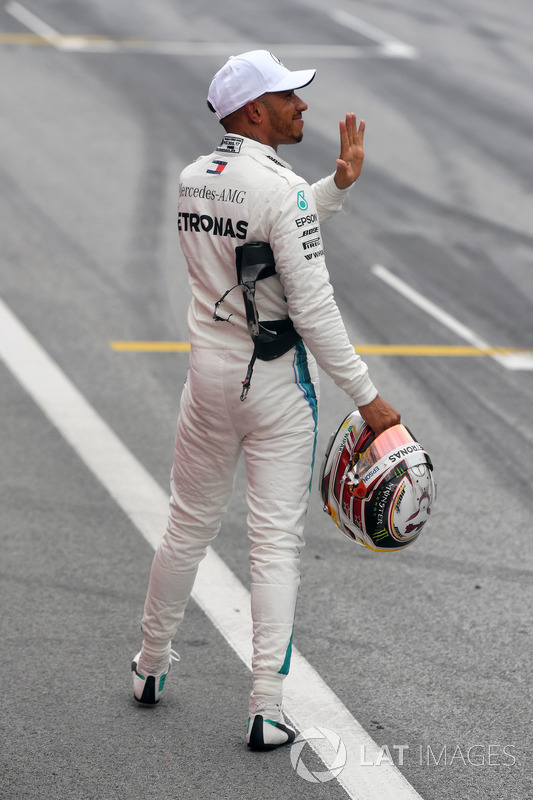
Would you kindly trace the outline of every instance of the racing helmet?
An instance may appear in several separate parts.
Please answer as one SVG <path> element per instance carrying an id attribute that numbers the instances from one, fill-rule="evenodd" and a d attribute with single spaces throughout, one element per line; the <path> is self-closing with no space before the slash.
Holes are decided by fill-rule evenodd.
<path id="1" fill-rule="evenodd" d="M 404 425 L 398 424 L 386 430 L 377 437 L 358 412 L 354 411 L 347 416 L 330 440 L 321 469 L 319 485 L 324 505 L 324 511 L 330 515 L 337 526 L 352 541 L 378 552 L 389 552 L 403 549 L 416 540 L 429 518 L 436 495 L 436 487 L 433 476 L 433 467 L 429 456 Z"/>

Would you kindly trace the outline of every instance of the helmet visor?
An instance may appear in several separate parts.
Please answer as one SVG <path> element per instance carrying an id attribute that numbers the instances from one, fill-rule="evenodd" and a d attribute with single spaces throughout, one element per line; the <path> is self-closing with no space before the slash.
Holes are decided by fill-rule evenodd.
<path id="1" fill-rule="evenodd" d="M 364 475 L 379 462 L 388 457 L 397 456 L 392 461 L 399 460 L 413 452 L 424 449 L 417 443 L 404 425 L 398 424 L 386 430 L 376 438 L 372 444 L 363 452 L 356 465 L 356 470 L 359 475 Z"/>

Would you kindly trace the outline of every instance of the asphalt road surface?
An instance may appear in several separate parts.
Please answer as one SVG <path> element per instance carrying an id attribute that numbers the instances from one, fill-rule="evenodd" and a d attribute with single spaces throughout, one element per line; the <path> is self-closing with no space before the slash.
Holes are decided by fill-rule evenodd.
<path id="1" fill-rule="evenodd" d="M 421 796 L 424 800 L 531 799 L 531 576 L 533 337 L 533 184 L 531 142 L 533 61 L 528 1 L 442 0 L 272 2 L 263 8 L 241 2 L 29 0 L 0 6 L 0 433 L 2 701 L 0 795 L 7 800 L 144 800 L 234 798 L 386 798 L 379 776 L 399 772 L 407 780 L 394 799 Z M 414 546 L 386 557 L 349 544 L 323 513 L 315 484 L 309 518 L 295 636 L 297 650 L 377 746 L 370 751 L 348 749 L 346 771 L 325 782 L 312 782 L 292 767 L 289 748 L 255 755 L 243 746 L 250 672 L 198 602 L 192 602 L 175 645 L 181 655 L 158 709 L 141 709 L 131 699 L 130 661 L 140 645 L 139 625 L 153 549 L 118 498 L 121 483 L 132 492 L 128 468 L 111 470 L 117 494 L 66 436 L 63 421 L 85 427 L 76 404 L 62 407 L 54 419 L 38 392 L 55 404 L 63 378 L 104 426 L 101 438 L 81 429 L 80 440 L 107 456 L 114 435 L 162 494 L 167 491 L 179 394 L 187 369 L 187 353 L 123 351 L 114 342 L 186 342 L 187 281 L 175 226 L 177 178 L 182 167 L 217 143 L 222 131 L 204 103 L 209 80 L 228 55 L 255 47 L 271 48 L 290 68 L 318 67 L 317 79 L 302 94 L 308 103 L 303 144 L 279 152 L 311 181 L 335 169 L 339 121 L 348 110 L 367 120 L 365 168 L 343 213 L 323 227 L 327 262 L 350 336 L 368 362 L 375 383 L 432 455 L 439 493 L 432 520 Z M 249 584 L 242 472 L 214 551 L 245 588 Z M 351 404 L 326 376 L 322 388 L 319 454 Z M 317 702 L 317 724 L 336 732 L 337 719 Z M 17 345 L 18 324 L 49 362 Z M 312 772 L 326 769 L 307 745 L 301 757 Z M 368 791 L 349 777 L 355 762 L 368 780 Z M 29 375 L 35 392 L 19 376 L 18 365 Z"/>

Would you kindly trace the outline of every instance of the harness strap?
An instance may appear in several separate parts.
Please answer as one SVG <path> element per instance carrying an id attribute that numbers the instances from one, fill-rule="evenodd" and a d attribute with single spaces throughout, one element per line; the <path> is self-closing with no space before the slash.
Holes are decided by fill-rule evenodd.
<path id="1" fill-rule="evenodd" d="M 249 242 L 236 248 L 236 264 L 238 280 L 243 290 L 243 297 L 248 328 L 254 347 L 252 358 L 249 364 L 241 395 L 241 400 L 246 399 L 250 386 L 254 366 L 257 358 L 266 361 L 274 360 L 289 351 L 301 339 L 289 317 L 279 320 L 260 322 L 255 299 L 255 285 L 257 281 L 273 276 L 276 272 L 274 256 L 270 245 L 266 242 Z"/>
<path id="2" fill-rule="evenodd" d="M 257 357 L 262 360 L 271 360 L 284 354 L 301 338 L 294 329 L 293 322 L 288 318 L 260 323 L 255 298 L 255 285 L 257 281 L 276 275 L 275 263 L 273 253 L 267 242 L 249 242 L 236 248 L 236 263 L 238 280 L 243 290 L 243 296 L 248 327 L 252 339 L 258 350 Z"/>
<path id="3" fill-rule="evenodd" d="M 275 262 L 272 250 L 267 242 L 248 242 L 235 248 L 238 284 L 225 292 L 215 306 L 213 317 L 217 322 L 225 319 L 219 315 L 219 307 L 229 293 L 239 286 L 242 290 L 248 329 L 254 346 L 252 357 L 249 364 L 240 399 L 245 400 L 249 390 L 256 359 L 267 361 L 273 360 L 283 355 L 296 345 L 301 339 L 289 317 L 284 319 L 260 322 L 255 299 L 255 290 L 256 282 L 276 274 Z M 224 321 L 231 321 L 229 317 Z"/>

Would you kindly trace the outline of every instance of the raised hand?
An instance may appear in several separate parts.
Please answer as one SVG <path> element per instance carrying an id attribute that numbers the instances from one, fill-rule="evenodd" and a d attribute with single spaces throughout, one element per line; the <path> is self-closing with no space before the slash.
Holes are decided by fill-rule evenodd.
<path id="1" fill-rule="evenodd" d="M 336 160 L 337 168 L 334 179 L 336 184 L 339 189 L 344 189 L 348 188 L 356 181 L 360 174 L 362 169 L 364 157 L 364 150 L 363 145 L 365 126 L 364 120 L 360 121 L 359 128 L 357 125 L 356 115 L 353 113 L 347 113 L 345 121 L 339 122 L 340 136 L 340 157 Z"/>

